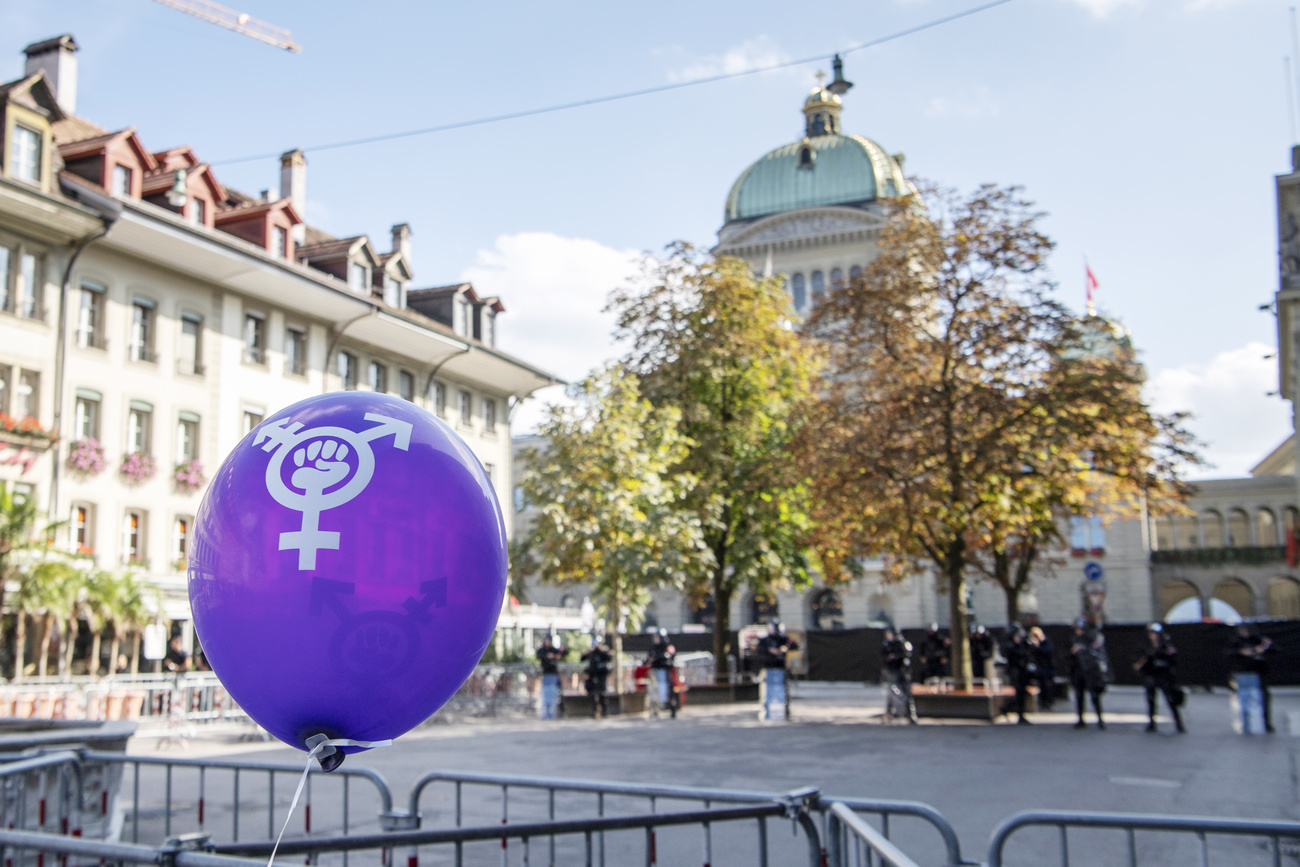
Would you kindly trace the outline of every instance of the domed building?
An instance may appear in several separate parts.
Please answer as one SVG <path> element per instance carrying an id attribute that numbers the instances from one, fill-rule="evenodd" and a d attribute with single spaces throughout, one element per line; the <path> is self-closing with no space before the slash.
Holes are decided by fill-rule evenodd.
<path id="1" fill-rule="evenodd" d="M 841 60 L 836 56 L 832 83 L 814 88 L 803 103 L 804 134 L 801 139 L 775 148 L 754 162 L 736 179 L 727 197 L 724 218 L 714 253 L 747 259 L 766 274 L 783 274 L 797 311 L 806 312 L 815 295 L 857 275 L 877 254 L 877 240 L 887 200 L 914 192 L 902 170 L 903 154 L 891 155 L 874 140 L 841 132 L 842 96 L 854 85 L 844 79 Z"/>

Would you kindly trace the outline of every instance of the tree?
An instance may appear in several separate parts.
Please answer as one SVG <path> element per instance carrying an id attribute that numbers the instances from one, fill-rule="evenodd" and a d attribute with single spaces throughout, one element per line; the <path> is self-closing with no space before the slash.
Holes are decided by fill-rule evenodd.
<path id="1" fill-rule="evenodd" d="M 696 480 L 686 501 L 702 528 L 708 555 L 701 571 L 691 575 L 688 588 L 696 599 L 711 593 L 716 613 L 713 642 L 717 680 L 724 683 L 729 674 L 731 600 L 743 586 L 764 594 L 778 587 L 807 585 L 812 577 L 805 539 L 808 528 L 808 489 L 788 455 L 802 404 L 809 399 L 817 361 L 814 347 L 802 341 L 792 326 L 793 312 L 780 280 L 755 277 L 749 264 L 736 258 L 704 259 L 687 244 L 677 243 L 663 261 L 647 260 L 648 289 L 630 288 L 613 293 L 609 307 L 617 312 L 619 335 L 632 343 L 624 364 L 641 378 L 643 393 L 656 406 L 680 410 L 682 432 L 691 442 L 690 451 L 673 469 Z"/>
<path id="2" fill-rule="evenodd" d="M 523 539 L 516 541 L 510 562 L 516 575 L 538 574 L 546 581 L 590 584 L 593 599 L 613 633 L 616 692 L 622 692 L 622 622 L 638 623 L 655 586 L 680 586 L 702 555 L 699 523 L 680 508 L 694 481 L 687 475 L 669 476 L 668 470 L 685 457 L 687 444 L 678 431 L 680 414 L 673 408 L 654 408 L 639 395 L 637 378 L 615 366 L 593 375 L 574 389 L 575 406 L 552 405 L 540 431 L 547 443 L 544 449 L 525 452 L 527 468 L 519 482 L 528 501 L 538 507 L 537 520 Z"/>
<path id="3" fill-rule="evenodd" d="M 1141 369 L 1121 353 L 1095 343 L 1091 324 L 1052 300 L 1045 265 L 1053 244 L 1037 227 L 1041 216 L 1013 189 L 984 185 L 968 198 L 934 190 L 897 202 L 880 237 L 881 253 L 858 281 L 819 300 L 806 328 L 829 352 L 828 377 L 799 452 L 818 492 L 816 542 L 831 571 L 845 568 L 856 555 L 885 556 L 894 577 L 911 573 L 920 562 L 931 564 L 949 598 L 954 677 L 966 688 L 971 679 L 966 600 L 967 570 L 977 559 L 989 564 L 1011 595 L 1010 611 L 1059 515 L 1085 507 L 1119 509 L 1143 502 L 1174 503 L 1183 492 L 1177 469 L 1192 453 L 1176 419 L 1160 419 L 1140 400 Z"/>

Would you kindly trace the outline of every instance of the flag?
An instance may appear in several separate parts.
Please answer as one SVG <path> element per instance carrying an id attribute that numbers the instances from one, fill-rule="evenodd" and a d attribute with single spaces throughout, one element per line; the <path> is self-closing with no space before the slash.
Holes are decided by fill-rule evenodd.
<path id="1" fill-rule="evenodd" d="M 1098 286 L 1098 281 L 1085 260 L 1085 278 L 1087 311 L 1088 315 L 1095 315 L 1094 293 Z"/>

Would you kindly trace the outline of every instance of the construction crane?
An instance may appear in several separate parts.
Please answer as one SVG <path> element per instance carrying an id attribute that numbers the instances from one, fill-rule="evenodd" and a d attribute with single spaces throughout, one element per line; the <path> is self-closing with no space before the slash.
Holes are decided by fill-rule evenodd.
<path id="1" fill-rule="evenodd" d="M 289 31 L 253 18 L 245 13 L 240 13 L 208 0 L 154 0 L 158 3 L 277 47 L 296 53 L 301 52 L 301 46 L 293 41 Z"/>

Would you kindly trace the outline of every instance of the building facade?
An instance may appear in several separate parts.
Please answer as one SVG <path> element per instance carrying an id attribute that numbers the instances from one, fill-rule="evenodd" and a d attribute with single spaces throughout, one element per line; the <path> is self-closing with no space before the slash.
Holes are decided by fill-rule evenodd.
<path id="1" fill-rule="evenodd" d="M 422 290 L 414 283 L 409 226 L 395 224 L 385 250 L 363 235 L 339 238 L 304 223 L 307 165 L 300 150 L 281 157 L 280 196 L 250 196 L 225 187 L 190 147 L 150 152 L 133 128 L 108 131 L 75 114 L 76 42 L 67 36 L 28 46 L 25 76 L 0 87 L 4 139 L 0 153 L 0 386 L 0 483 L 41 503 L 51 518 L 67 522 L 61 542 L 102 569 L 136 569 L 164 590 L 164 614 L 188 622 L 185 570 L 193 518 L 209 475 L 236 443 L 272 412 L 306 397 L 330 391 L 359 389 L 390 393 L 425 407 L 453 426 L 483 463 L 504 505 L 512 491 L 510 413 L 516 402 L 558 379 L 496 347 L 495 319 L 506 311 L 499 298 L 479 298 L 469 286 Z M 454 304 L 425 303 L 447 295 Z"/>

